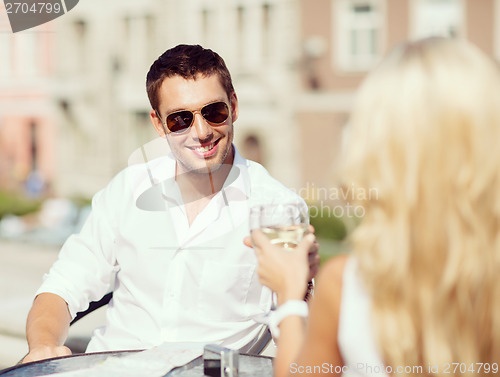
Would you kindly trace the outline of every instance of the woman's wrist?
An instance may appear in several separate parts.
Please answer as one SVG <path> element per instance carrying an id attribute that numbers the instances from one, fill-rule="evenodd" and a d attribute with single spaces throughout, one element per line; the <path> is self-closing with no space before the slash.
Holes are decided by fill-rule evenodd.
<path id="1" fill-rule="evenodd" d="M 288 289 L 284 290 L 281 292 L 277 292 L 277 300 L 278 306 L 282 305 L 288 301 L 293 300 L 303 300 L 309 302 L 313 295 L 314 285 L 313 280 L 302 285 L 293 287 L 294 286 L 289 286 Z"/>
<path id="2" fill-rule="evenodd" d="M 270 313 L 269 327 L 272 334 L 275 339 L 279 338 L 279 326 L 282 320 L 290 316 L 296 316 L 304 318 L 308 318 L 308 304 L 300 298 L 296 300 L 289 300 L 281 305 L 274 311 Z"/>
<path id="3" fill-rule="evenodd" d="M 283 306 L 286 302 L 291 301 L 296 301 L 303 300 L 305 294 L 300 291 L 296 290 L 294 291 L 290 291 L 279 293 L 277 295 L 277 302 L 278 306 Z"/>

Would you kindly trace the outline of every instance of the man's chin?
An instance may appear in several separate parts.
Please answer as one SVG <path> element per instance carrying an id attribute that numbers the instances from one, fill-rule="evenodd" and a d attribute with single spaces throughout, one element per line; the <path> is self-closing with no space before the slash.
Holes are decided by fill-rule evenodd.
<path id="1" fill-rule="evenodd" d="M 216 172 L 223 171 L 228 171 L 232 168 L 232 164 L 217 163 L 208 163 L 202 166 L 192 167 L 192 169 L 190 169 L 189 173 L 196 174 L 207 174 L 211 173 L 212 174 Z"/>
<path id="2" fill-rule="evenodd" d="M 190 174 L 206 174 L 218 172 L 228 172 L 231 168 L 233 164 L 233 158 L 229 159 L 228 158 L 230 151 L 222 155 L 213 156 L 210 158 L 202 159 L 204 158 L 187 158 L 183 161 L 187 162 L 182 164 L 181 159 L 177 159 L 178 164 L 182 165 L 182 172 Z"/>

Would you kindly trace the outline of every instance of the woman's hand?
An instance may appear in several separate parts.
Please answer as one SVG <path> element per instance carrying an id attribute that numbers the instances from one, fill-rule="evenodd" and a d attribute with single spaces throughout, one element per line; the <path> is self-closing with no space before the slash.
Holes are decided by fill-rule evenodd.
<path id="1" fill-rule="evenodd" d="M 303 300 L 307 286 L 307 282 L 310 280 L 311 274 L 315 275 L 319 265 L 318 247 L 313 234 L 307 234 L 294 250 L 286 249 L 273 245 L 264 234 L 263 232 L 257 229 L 253 231 L 251 240 L 254 248 L 259 265 L 258 270 L 259 279 L 261 283 L 277 293 L 279 305 L 289 300 Z M 248 237 L 244 243 L 248 245 Z M 309 252 L 313 254 L 309 258 Z"/>
<path id="2" fill-rule="evenodd" d="M 312 281 L 312 280 L 317 274 L 319 270 L 320 263 L 319 248 L 319 244 L 314 237 L 314 242 L 310 246 L 308 252 L 309 272 L 308 281 Z M 253 247 L 252 238 L 248 235 L 244 240 L 244 244 L 249 247 Z M 314 234 L 314 227 L 310 224 L 307 230 L 307 234 Z"/>

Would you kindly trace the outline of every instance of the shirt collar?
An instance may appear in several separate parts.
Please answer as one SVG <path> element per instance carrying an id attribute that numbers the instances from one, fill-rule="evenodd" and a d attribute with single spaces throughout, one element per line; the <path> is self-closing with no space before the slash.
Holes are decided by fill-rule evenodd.
<path id="1" fill-rule="evenodd" d="M 151 184 L 138 195 L 136 202 L 139 208 L 152 211 L 164 210 L 167 201 L 171 205 L 183 205 L 181 193 L 175 180 L 176 162 L 175 158 L 171 152 L 168 155 L 149 162 L 145 164 Z M 248 170 L 248 161 L 241 156 L 233 144 L 234 153 L 233 165 L 223 186 L 221 192 L 217 193 L 216 197 L 221 196 L 226 205 L 233 201 L 244 201 L 248 199 L 250 192 L 250 182 Z"/>
<path id="2" fill-rule="evenodd" d="M 233 144 L 234 151 L 233 167 L 230 172 L 227 179 L 223 186 L 223 189 L 227 190 L 229 189 L 238 191 L 244 195 L 245 199 L 249 198 L 250 190 L 250 182 L 248 168 L 248 160 L 244 159 L 239 153 L 237 149 Z"/>

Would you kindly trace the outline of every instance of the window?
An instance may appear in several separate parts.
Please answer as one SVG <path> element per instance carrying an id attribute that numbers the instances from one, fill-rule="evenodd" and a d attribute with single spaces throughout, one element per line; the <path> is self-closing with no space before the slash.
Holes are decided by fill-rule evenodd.
<path id="1" fill-rule="evenodd" d="M 207 3 L 206 8 L 202 9 L 201 14 L 201 22 L 200 29 L 202 44 L 206 47 L 210 48 L 217 44 L 217 31 L 219 26 L 217 20 L 218 13 L 218 9 L 214 6 L 210 7 Z"/>
<path id="2" fill-rule="evenodd" d="M 85 21 L 81 20 L 78 20 L 74 22 L 73 27 L 74 25 L 74 30 L 78 39 L 81 41 L 83 41 L 86 36 L 87 30 L 87 25 Z"/>
<path id="3" fill-rule="evenodd" d="M 38 34 L 33 32 L 27 32 L 17 35 L 16 42 L 16 74 L 20 77 L 34 77 L 38 72 L 39 56 L 38 49 L 39 45 L 37 44 Z"/>
<path id="4" fill-rule="evenodd" d="M 86 71 L 87 59 L 87 51 L 86 44 L 87 40 L 88 28 L 87 23 L 83 20 L 76 20 L 73 24 L 73 33 L 75 42 L 74 45 L 75 52 L 73 57 L 75 66 L 80 73 Z"/>
<path id="5" fill-rule="evenodd" d="M 35 171 L 38 170 L 38 136 L 38 129 L 37 124 L 35 121 L 31 121 L 29 125 L 30 133 L 30 139 L 31 161 L 31 171 Z"/>
<path id="6" fill-rule="evenodd" d="M 0 77 L 6 78 L 12 76 L 12 37 L 10 33 L 4 32 L 0 32 Z"/>
<path id="7" fill-rule="evenodd" d="M 149 116 L 149 112 L 145 110 L 139 110 L 134 112 L 134 116 L 135 118 L 134 122 L 136 128 L 140 128 L 145 129 L 143 128 L 149 129 L 150 123 Z"/>
<path id="8" fill-rule="evenodd" d="M 379 59 L 383 50 L 383 34 L 385 22 L 385 0 L 338 0 L 333 2 L 333 38 L 335 45 L 332 51 L 334 51 L 334 61 L 337 67 L 345 71 L 365 71 L 370 69 Z"/>
<path id="9" fill-rule="evenodd" d="M 203 8 L 201 17 L 202 27 L 202 34 L 203 36 L 207 36 L 210 31 L 210 26 L 211 28 L 210 21 L 211 17 L 210 12 L 208 9 L 204 9 Z"/>
<path id="10" fill-rule="evenodd" d="M 412 7 L 413 20 L 412 31 L 412 37 L 416 39 L 433 36 L 456 37 L 463 34 L 463 16 L 464 6 L 462 0 L 413 0 Z"/>
<path id="11" fill-rule="evenodd" d="M 494 40 L 495 50 L 495 56 L 498 61 L 500 61 L 500 0 L 496 0 L 495 3 L 495 14 L 494 18 L 495 32 Z"/>
<path id="12" fill-rule="evenodd" d="M 270 55 L 271 48 L 272 28 L 271 23 L 272 13 L 272 9 L 271 4 L 263 3 L 261 9 L 263 34 L 262 39 L 263 44 L 262 51 L 263 56 L 266 58 Z"/>
<path id="13" fill-rule="evenodd" d="M 236 21 L 237 29 L 236 27 L 237 35 L 237 56 L 240 63 L 244 60 L 245 39 L 245 28 L 246 14 L 244 6 L 239 5 L 236 9 Z"/>
<path id="14" fill-rule="evenodd" d="M 262 55 L 264 59 L 268 59 L 271 55 L 273 42 L 273 19 L 274 15 L 273 6 L 267 3 L 263 3 L 261 12 L 262 18 Z"/>
<path id="15" fill-rule="evenodd" d="M 249 134 L 244 138 L 242 146 L 242 153 L 244 157 L 250 160 L 263 164 L 263 153 L 261 144 L 260 139 L 257 135 Z"/>
<path id="16" fill-rule="evenodd" d="M 148 58 L 151 57 L 155 57 L 155 36 L 157 35 L 156 30 L 157 25 L 154 16 L 151 14 L 146 14 L 145 17 L 146 39 L 145 41 L 147 45 L 146 53 Z"/>
<path id="17" fill-rule="evenodd" d="M 130 16 L 126 15 L 122 20 L 123 36 L 125 40 L 128 40 L 130 37 L 131 30 L 130 32 L 131 27 L 131 25 L 130 27 L 131 21 Z"/>

